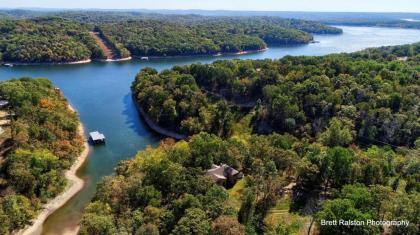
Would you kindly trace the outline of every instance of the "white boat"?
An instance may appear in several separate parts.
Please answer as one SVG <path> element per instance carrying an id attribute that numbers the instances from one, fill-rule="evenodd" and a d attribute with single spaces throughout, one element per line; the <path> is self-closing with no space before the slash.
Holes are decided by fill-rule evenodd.
<path id="1" fill-rule="evenodd" d="M 5 67 L 13 67 L 13 64 L 7 63 L 3 64 Z"/>
<path id="2" fill-rule="evenodd" d="M 141 60 L 149 60 L 149 57 L 141 57 Z"/>

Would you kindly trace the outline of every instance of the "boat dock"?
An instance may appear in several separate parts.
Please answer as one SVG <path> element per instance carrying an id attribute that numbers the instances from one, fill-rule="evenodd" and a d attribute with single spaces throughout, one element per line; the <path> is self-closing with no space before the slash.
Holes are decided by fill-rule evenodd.
<path id="1" fill-rule="evenodd" d="M 97 131 L 96 131 L 89 133 L 90 139 L 93 143 L 94 144 L 104 144 L 106 139 L 104 135 L 104 134 L 101 133 Z"/>

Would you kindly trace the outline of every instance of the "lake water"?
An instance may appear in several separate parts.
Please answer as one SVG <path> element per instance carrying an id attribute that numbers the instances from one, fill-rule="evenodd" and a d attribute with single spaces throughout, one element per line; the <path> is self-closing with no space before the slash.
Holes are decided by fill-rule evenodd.
<path id="1" fill-rule="evenodd" d="M 148 61 L 135 61 L 104 63 L 94 63 L 83 65 L 26 66 L 9 68 L 0 67 L 0 80 L 26 76 L 35 77 L 45 77 L 51 79 L 55 85 L 59 87 L 78 112 L 87 132 L 97 130 L 104 133 L 107 138 L 106 146 L 91 147 L 89 157 L 87 161 L 78 174 L 87 180 L 85 188 L 62 208 L 52 215 L 44 225 L 44 234 L 62 234 L 75 228 L 80 219 L 83 208 L 90 201 L 94 194 L 96 184 L 103 177 L 112 174 L 114 168 L 121 160 L 131 158 L 138 151 L 149 145 L 155 146 L 161 138 L 151 132 L 140 119 L 131 98 L 130 85 L 138 71 L 147 66 L 153 67 L 159 70 L 166 69 L 178 64 L 203 63 L 209 63 L 218 59 L 249 59 L 280 58 L 286 55 L 322 55 L 332 53 L 351 52 L 370 47 L 411 43 L 420 41 L 420 30 L 356 27 L 341 27 L 345 32 L 341 35 L 316 35 L 314 39 L 320 43 L 299 46 L 271 48 L 264 52 L 238 56 L 202 57 L 167 59 Z"/>

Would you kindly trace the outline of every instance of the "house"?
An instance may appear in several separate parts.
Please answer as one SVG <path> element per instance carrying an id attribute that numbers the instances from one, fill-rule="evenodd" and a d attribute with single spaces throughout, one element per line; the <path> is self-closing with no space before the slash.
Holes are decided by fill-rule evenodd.
<path id="1" fill-rule="evenodd" d="M 9 101 L 5 100 L 0 100 L 0 108 L 4 108 L 8 106 L 9 105 Z"/>
<path id="2" fill-rule="evenodd" d="M 95 144 L 100 144 L 105 143 L 105 136 L 101 133 L 97 131 L 89 133 L 91 141 Z"/>
<path id="3" fill-rule="evenodd" d="M 206 175 L 210 177 L 214 182 L 218 184 L 232 186 L 235 184 L 237 180 L 242 178 L 243 174 L 235 169 L 226 164 L 219 165 L 215 165 L 213 164 L 211 169 L 207 170 Z"/>
<path id="4" fill-rule="evenodd" d="M 287 194 L 291 194 L 293 193 L 293 189 L 295 188 L 297 184 L 294 182 L 292 182 L 287 185 L 288 186 L 283 187 L 283 192 Z"/>

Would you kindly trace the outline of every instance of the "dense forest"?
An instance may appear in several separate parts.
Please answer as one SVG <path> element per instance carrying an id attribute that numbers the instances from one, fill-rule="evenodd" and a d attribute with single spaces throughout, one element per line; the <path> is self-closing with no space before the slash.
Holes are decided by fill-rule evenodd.
<path id="1" fill-rule="evenodd" d="M 36 63 L 61 63 L 78 61 L 92 59 L 100 59 L 104 57 L 103 51 L 99 47 L 89 33 L 88 29 L 80 24 L 75 22 L 52 17 L 53 18 L 42 18 L 31 20 L 0 20 L 0 60 L 11 62 Z"/>
<path id="2" fill-rule="evenodd" d="M 391 226 L 386 228 L 394 234 L 418 234 L 420 196 L 419 172 L 420 156 L 419 140 L 416 144 L 416 148 L 411 150 L 404 148 L 395 151 L 388 147 L 373 146 L 367 149 L 361 149 L 355 146 L 346 147 L 344 130 L 333 125 L 315 142 L 310 142 L 306 139 L 299 140 L 291 135 L 251 135 L 243 133 L 227 139 L 204 133 L 193 136 L 188 142 L 182 141 L 175 143 L 171 140 L 164 140 L 157 149 L 149 148 L 141 152 L 132 160 L 121 162 L 115 171 L 116 175 L 105 178 L 99 185 L 94 199 L 87 207 L 81 222 L 80 234 L 142 234 L 146 235 L 171 234 L 177 235 L 194 234 L 223 234 L 230 235 L 253 234 L 307 234 L 312 219 L 307 215 L 312 215 L 315 221 L 340 219 L 353 220 L 410 220 L 409 226 Z M 214 164 L 228 164 L 246 175 L 231 188 L 213 182 L 205 173 Z M 324 234 L 380 234 L 385 227 L 377 226 L 348 227 L 344 226 L 322 226 L 312 229 Z M 324 142 L 333 137 L 337 142 Z M 294 186 L 292 193 L 287 189 L 290 185 Z"/>
<path id="3" fill-rule="evenodd" d="M 165 19 L 131 20 L 127 22 L 119 22 L 111 24 L 104 24 L 99 27 L 104 36 L 114 44 L 117 48 L 123 46 L 129 50 L 131 54 L 138 57 L 143 56 L 169 56 L 215 54 L 220 53 L 233 53 L 245 51 L 252 51 L 264 49 L 269 45 L 279 45 L 300 44 L 309 43 L 313 38 L 310 33 L 321 33 L 338 34 L 342 32 L 340 29 L 326 26 L 315 22 L 267 17 L 190 17 L 174 16 L 176 17 Z"/>
<path id="4" fill-rule="evenodd" d="M 76 12 L 52 12 L 32 15 L 24 11 L 12 11 L 7 13 L 11 16 L 0 16 L 0 61 L 20 63 L 63 63 L 87 60 L 105 59 L 105 53 L 95 41 L 90 32 L 98 32 L 107 44 L 111 45 L 119 58 L 125 58 L 131 55 L 140 57 L 145 56 L 213 55 L 219 53 L 234 53 L 246 51 L 255 51 L 265 49 L 269 45 L 281 45 L 309 43 L 313 38 L 311 33 L 332 34 L 338 34 L 342 32 L 340 29 L 324 25 L 316 22 L 272 17 L 207 17 L 194 15 L 188 16 L 180 16 L 150 15 L 109 12 L 94 12 L 90 13 Z"/>
<path id="5" fill-rule="evenodd" d="M 419 72 L 418 67 L 420 43 L 408 46 L 366 51 L 350 54 L 341 54 L 318 57 L 288 57 L 278 60 L 262 60 L 256 61 L 248 60 L 218 61 L 212 64 L 196 64 L 185 66 L 177 66 L 170 70 L 166 70 L 158 74 L 155 70 L 146 68 L 138 74 L 132 88 L 136 99 L 151 119 L 163 127 L 188 135 L 197 134 L 204 131 L 221 136 L 230 136 L 234 121 L 249 113 L 253 113 L 252 124 L 255 133 L 266 134 L 274 132 L 283 133 L 287 132 L 295 136 L 315 138 L 328 127 L 332 120 L 339 119 L 342 126 L 351 132 L 350 144 L 354 138 L 357 143 L 371 144 L 386 143 L 398 146 L 412 146 L 420 132 L 419 115 L 417 105 L 420 101 L 417 91 L 419 86 Z"/>
<path id="6" fill-rule="evenodd" d="M 405 20 L 401 19 L 375 18 L 334 18 L 332 19 L 327 19 L 321 20 L 322 23 L 334 25 L 341 25 L 356 26 L 379 27 L 404 28 L 415 29 L 420 29 L 420 23 L 418 20 L 410 21 L 410 19 Z"/>
<path id="7" fill-rule="evenodd" d="M 0 83 L 0 97 L 8 101 L 8 107 L 3 107 L 1 111 L 2 115 L 0 168 L 0 234 L 6 234 L 22 228 L 30 223 L 44 203 L 58 195 L 66 186 L 64 171 L 72 165 L 75 158 L 81 153 L 83 146 L 83 139 L 78 133 L 78 119 L 77 114 L 70 110 L 66 101 L 60 91 L 56 89 L 48 79 L 37 79 L 23 78 L 18 80 L 5 81 Z"/>
<path id="8" fill-rule="evenodd" d="M 386 232 L 392 234 L 418 234 L 420 219 L 420 164 L 419 81 L 420 43 L 409 45 L 371 49 L 349 54 L 339 54 L 317 57 L 288 57 L 278 60 L 248 60 L 218 61 L 212 64 L 197 64 L 175 67 L 160 73 L 150 68 L 143 69 L 137 76 L 132 86 L 134 97 L 149 117 L 161 126 L 191 136 L 187 141 L 164 140 L 158 148 L 141 151 L 134 160 L 122 162 L 116 169 L 116 175 L 107 178 L 100 184 L 94 200 L 88 207 L 81 224 L 81 234 L 111 234 L 120 232 L 134 234 L 306 234 L 308 230 L 322 234 L 380 234 Z M 227 164 L 246 176 L 234 184 L 217 184 L 205 173 L 214 165 Z M 406 226 L 385 225 L 351 226 L 321 226 L 321 221 L 339 219 L 364 221 L 405 220 L 411 222 Z"/>

